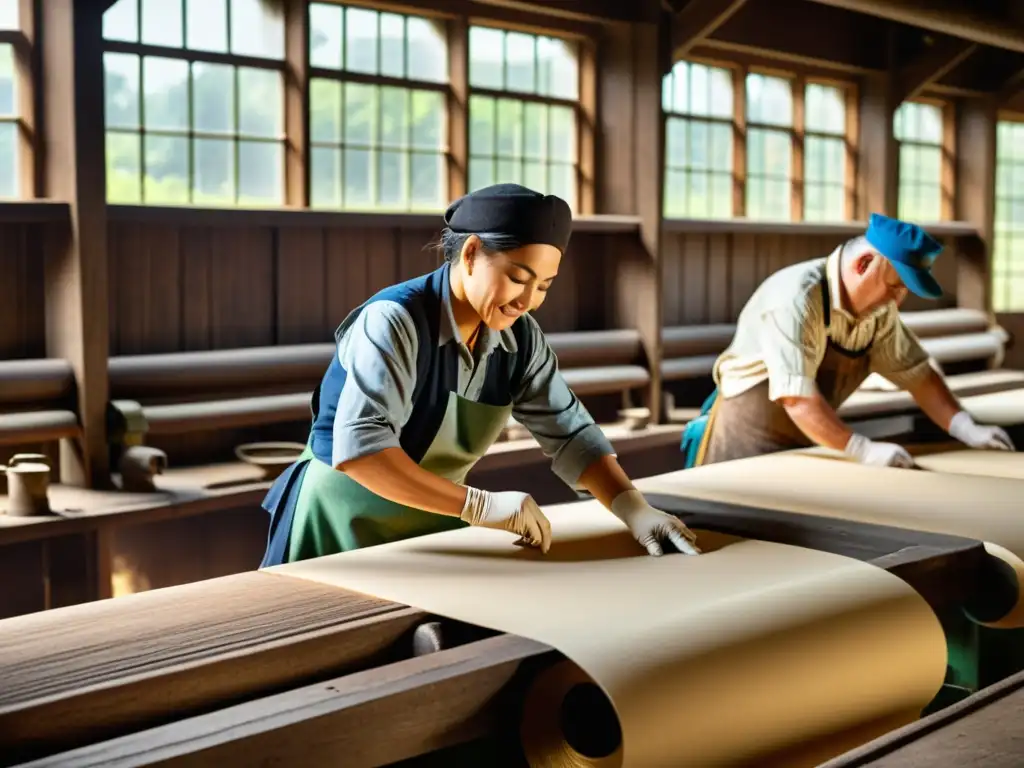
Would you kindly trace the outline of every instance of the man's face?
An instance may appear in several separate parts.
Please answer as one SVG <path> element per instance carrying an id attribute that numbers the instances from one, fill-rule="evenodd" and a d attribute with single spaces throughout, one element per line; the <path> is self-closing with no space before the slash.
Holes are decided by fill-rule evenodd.
<path id="1" fill-rule="evenodd" d="M 853 263 L 853 285 L 847 288 L 853 311 L 859 315 L 866 315 L 892 302 L 898 307 L 903 303 L 909 291 L 897 272 L 885 258 L 874 252 L 868 251 L 856 257 Z"/>

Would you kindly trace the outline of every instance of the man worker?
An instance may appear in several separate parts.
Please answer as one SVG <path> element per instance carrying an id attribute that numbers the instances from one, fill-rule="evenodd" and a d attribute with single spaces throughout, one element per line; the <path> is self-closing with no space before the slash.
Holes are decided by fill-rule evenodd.
<path id="1" fill-rule="evenodd" d="M 913 458 L 901 445 L 874 441 L 853 431 L 837 416 L 837 409 L 874 372 L 910 393 L 924 413 L 944 431 L 974 449 L 1015 450 L 1004 429 L 976 424 L 948 388 L 941 374 L 934 370 L 917 337 L 903 324 L 898 311 L 909 291 L 927 299 L 938 299 L 943 293 L 930 269 L 943 246 L 917 225 L 873 213 L 865 233 L 839 246 L 830 256 L 785 267 L 760 284 L 741 312 L 732 342 L 715 363 L 713 374 L 717 388 L 702 410 L 702 418 L 689 424 L 682 442 L 688 466 L 714 463 L 814 445 L 831 447 L 866 465 L 913 468 Z"/>

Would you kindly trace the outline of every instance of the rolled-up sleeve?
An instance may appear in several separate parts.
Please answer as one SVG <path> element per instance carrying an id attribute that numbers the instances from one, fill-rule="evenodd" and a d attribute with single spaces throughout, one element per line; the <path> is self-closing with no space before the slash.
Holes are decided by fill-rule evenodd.
<path id="1" fill-rule="evenodd" d="M 415 384 L 418 337 L 414 323 L 407 310 L 395 302 L 377 301 L 365 306 L 338 345 L 339 359 L 347 374 L 338 402 L 333 427 L 333 445 L 332 458 L 334 466 L 393 447 L 400 447 L 399 439 L 402 427 L 408 419 L 412 408 L 412 395 Z"/>
<path id="2" fill-rule="evenodd" d="M 923 348 L 915 334 L 907 328 L 897 312 L 893 311 L 887 314 L 882 328 L 876 333 L 871 353 L 871 369 L 901 389 L 912 390 L 926 378 L 932 369 L 927 352 Z"/>
<path id="3" fill-rule="evenodd" d="M 552 460 L 552 472 L 572 488 L 577 488 L 580 476 L 594 461 L 614 453 L 614 448 L 584 406 L 570 389 L 558 368 L 557 359 L 534 318 L 527 317 L 532 338 L 528 348 L 533 352 L 525 365 L 522 383 L 513 400 L 513 415 L 537 440 L 545 456 Z"/>
<path id="4" fill-rule="evenodd" d="M 816 376 L 825 352 L 826 342 L 820 302 L 809 297 L 792 305 L 781 306 L 762 313 L 759 334 L 761 349 L 769 381 L 769 398 L 773 401 L 788 397 L 811 397 L 816 391 Z"/>

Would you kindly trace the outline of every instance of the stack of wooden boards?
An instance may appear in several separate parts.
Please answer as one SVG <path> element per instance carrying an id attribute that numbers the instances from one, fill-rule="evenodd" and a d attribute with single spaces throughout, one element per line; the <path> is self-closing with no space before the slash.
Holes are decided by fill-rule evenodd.
<path id="1" fill-rule="evenodd" d="M 958 610 L 1006 633 L 1023 623 L 1017 575 L 1024 550 L 1024 462 L 1008 456 L 1001 477 L 979 476 L 953 452 L 921 458 L 933 471 L 870 469 L 810 450 L 646 478 L 637 485 L 698 530 L 705 556 L 649 558 L 611 515 L 592 502 L 547 507 L 556 540 L 548 556 L 517 548 L 504 532 L 467 529 L 253 573 L 1 621 L 5 684 L 0 690 L 0 763 L 56 766 L 387 765 L 418 756 L 423 765 L 637 766 L 700 765 L 812 766 L 889 733 L 942 703 L 951 649 L 943 618 Z"/>

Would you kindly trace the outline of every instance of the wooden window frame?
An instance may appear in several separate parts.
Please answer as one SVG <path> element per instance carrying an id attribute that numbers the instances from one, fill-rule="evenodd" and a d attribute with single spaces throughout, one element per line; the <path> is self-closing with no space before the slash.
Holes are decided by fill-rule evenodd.
<path id="1" fill-rule="evenodd" d="M 664 107 L 664 98 L 661 99 L 661 116 L 666 128 L 666 137 L 669 119 L 679 119 L 691 122 L 699 122 L 709 125 L 729 126 L 732 130 L 732 163 L 731 178 L 733 189 L 729 215 L 722 217 L 711 217 L 717 221 L 736 217 L 736 196 L 735 192 L 737 175 L 736 166 L 736 89 L 735 67 L 702 59 L 688 57 L 672 64 L 674 68 L 678 63 L 696 64 L 725 71 L 732 76 L 733 112 L 730 117 L 706 116 L 674 111 L 666 111 Z M 689 172 L 694 170 L 689 166 L 669 166 L 667 152 L 662 151 L 665 175 L 671 170 L 683 170 Z M 705 173 L 710 177 L 722 172 L 708 168 Z M 671 75 L 671 70 L 662 77 Z"/>
<path id="2" fill-rule="evenodd" d="M 857 158 L 859 123 L 859 90 L 854 82 L 816 75 L 810 75 L 802 78 L 802 85 L 794 84 L 794 104 L 799 93 L 801 117 L 804 127 L 801 137 L 801 155 L 805 154 L 806 137 L 842 140 L 844 144 L 844 174 L 843 178 L 844 204 L 843 216 L 846 221 L 853 221 L 856 216 L 857 194 L 856 190 Z M 806 86 L 811 84 L 834 88 L 840 91 L 844 102 L 844 117 L 845 123 L 842 135 L 806 129 Z M 806 191 L 806 182 L 801 187 L 801 203 L 803 207 Z M 806 221 L 805 208 L 801 207 L 801 221 Z M 801 174 L 806 175 L 806 164 L 802 163 Z"/>
<path id="3" fill-rule="evenodd" d="M 749 177 L 747 153 L 748 132 L 751 127 L 789 133 L 793 144 L 790 176 L 791 198 L 789 223 L 807 223 L 804 217 L 805 145 L 807 135 L 818 136 L 818 132 L 806 132 L 805 107 L 806 84 L 812 83 L 838 88 L 843 91 L 845 103 L 845 159 L 844 180 L 845 198 L 844 213 L 846 221 L 854 221 L 859 201 L 857 178 L 860 132 L 859 89 L 856 82 L 811 68 L 797 68 L 777 67 L 760 63 L 753 64 L 705 55 L 686 56 L 685 61 L 728 70 L 733 74 L 733 218 L 747 218 L 746 196 Z M 749 120 L 746 95 L 747 78 L 751 73 L 784 79 L 790 82 L 793 107 L 793 120 L 791 127 L 754 123 Z M 666 121 L 672 115 L 663 110 L 662 118 Z M 839 139 L 838 134 L 819 135 Z"/>
<path id="4" fill-rule="evenodd" d="M 493 18 L 467 17 L 464 25 L 466 144 L 464 159 L 465 177 L 464 185 L 467 190 L 469 182 L 469 129 L 468 124 L 469 102 L 472 96 L 481 96 L 494 99 L 508 99 L 522 102 L 570 108 L 573 112 L 576 131 L 575 144 L 576 155 L 573 161 L 575 188 L 574 215 L 589 215 L 594 213 L 595 205 L 596 170 L 597 76 L 597 52 L 594 40 L 584 35 L 570 33 L 562 29 L 552 29 Z M 545 36 L 569 42 L 576 46 L 578 96 L 575 100 L 514 91 L 479 87 L 470 85 L 469 38 L 470 27 L 481 27 L 508 32 L 519 32 L 535 36 Z"/>
<path id="5" fill-rule="evenodd" d="M 182 11 L 182 48 L 142 43 L 142 0 L 133 0 L 136 4 L 139 42 L 102 39 L 103 56 L 109 53 L 137 56 L 139 69 L 139 125 L 137 129 L 113 127 L 104 123 L 104 134 L 138 135 L 140 140 L 139 170 L 141 205 L 152 205 L 145 200 L 145 141 L 147 134 L 187 139 L 189 147 L 187 180 L 189 199 L 184 205 L 195 205 L 191 201 L 194 192 L 195 168 L 193 150 L 195 139 L 230 139 L 234 149 L 234 192 L 236 201 L 215 207 L 248 208 L 236 202 L 239 192 L 239 147 L 244 140 L 279 144 L 282 148 L 280 201 L 274 208 L 289 204 L 291 183 L 289 177 L 289 146 L 295 142 L 288 132 L 295 122 L 289 116 L 290 55 L 289 15 L 296 0 L 289 0 L 283 9 L 282 20 L 285 48 L 282 59 L 198 50 L 187 47 L 187 0 L 179 0 Z M 185 61 L 189 67 L 188 94 L 188 127 L 184 129 L 147 129 L 145 122 L 145 103 L 144 61 L 147 57 Z M 277 72 L 281 79 L 281 95 L 282 133 L 275 138 L 247 136 L 238 130 L 238 76 L 240 67 Z M 232 134 L 208 133 L 195 130 L 192 103 L 192 65 L 198 63 L 229 66 L 233 69 L 235 103 L 234 108 L 235 130 Z M 231 44 L 230 4 L 229 0 L 226 5 L 228 16 L 227 40 Z M 308 1 L 298 0 L 306 5 L 305 19 L 308 19 Z"/>
<path id="6" fill-rule="evenodd" d="M 15 199 L 32 199 L 44 196 L 42 152 L 39 142 L 39 116 L 42 112 L 40 91 L 37 84 L 41 82 L 41 51 L 37 41 L 37 27 L 40 10 L 39 3 L 43 0 L 18 0 L 18 29 L 0 30 L 0 45 L 9 45 L 13 51 L 14 64 L 15 112 L 13 116 L 0 117 L 0 122 L 16 124 L 17 195 Z"/>
<path id="7" fill-rule="evenodd" d="M 940 113 L 942 135 L 938 144 L 913 140 L 902 140 L 893 132 L 893 139 L 897 145 L 897 170 L 896 174 L 897 210 L 898 215 L 902 184 L 902 166 L 900 148 L 905 145 L 933 148 L 937 146 L 940 150 L 940 167 L 939 182 L 940 204 L 940 221 L 954 221 L 957 207 L 956 192 L 956 167 L 957 163 L 956 152 L 956 109 L 954 103 L 945 99 L 929 96 L 918 96 L 897 104 L 897 111 L 904 103 L 916 103 L 939 107 Z"/>
<path id="8" fill-rule="evenodd" d="M 371 74 L 312 66 L 310 62 L 308 34 L 304 35 L 306 80 L 304 85 L 308 95 L 313 79 L 326 80 L 338 83 L 355 83 L 379 87 L 394 87 L 409 91 L 429 91 L 441 94 L 445 102 L 445 126 L 441 132 L 447 136 L 444 145 L 437 150 L 444 159 L 445 168 L 441 175 L 444 185 L 442 198 L 451 198 L 463 193 L 464 185 L 453 184 L 459 162 L 457 153 L 452 149 L 459 144 L 458 131 L 452 124 L 459 121 L 461 81 L 455 74 L 460 64 L 457 56 L 453 56 L 453 46 L 457 55 L 461 48 L 459 20 L 444 14 L 381 3 L 353 2 L 346 0 L 292 0 L 303 3 L 305 9 L 307 29 L 309 8 L 313 2 L 345 8 L 349 7 L 378 12 L 428 19 L 439 24 L 446 43 L 446 53 L 448 60 L 448 76 L 446 82 L 440 82 Z M 308 176 L 314 143 L 308 131 L 312 122 L 311 105 L 307 94 L 305 116 L 305 140 L 310 160 L 306 161 L 305 172 Z M 304 207 L 312 207 L 311 192 L 307 179 Z M 318 206 L 317 210 L 351 211 L 343 206 L 336 208 Z M 400 211 L 388 210 L 387 213 L 410 214 L 414 215 L 424 211 Z M 346 144 L 343 140 L 340 145 L 331 145 L 342 150 Z M 378 70 L 380 67 L 380 48 L 378 44 Z M 405 150 L 411 156 L 415 151 Z"/>
<path id="9" fill-rule="evenodd" d="M 998 244 L 1002 231 L 998 217 L 1000 199 L 1016 200 L 1013 196 L 1009 198 L 1000 198 L 998 187 L 999 157 L 997 139 L 996 152 L 996 162 L 993 201 L 994 207 L 993 216 L 995 244 Z M 1012 268 L 1007 271 L 997 269 L 993 258 L 990 274 L 990 288 L 993 300 L 993 304 L 1003 281 L 1011 280 L 1018 275 Z M 996 116 L 996 127 L 997 131 L 1000 123 L 1014 123 L 1024 127 L 1024 112 L 1018 112 L 1006 110 L 999 110 Z M 1024 305 L 1017 306 L 1011 304 L 996 310 L 1002 313 L 1018 314 L 1024 312 Z M 1021 263 L 1020 273 L 1024 276 L 1024 263 Z M 1013 236 L 1018 237 L 1024 240 L 1024 236 Z M 1024 197 L 1023 190 L 1020 197 Z"/>

